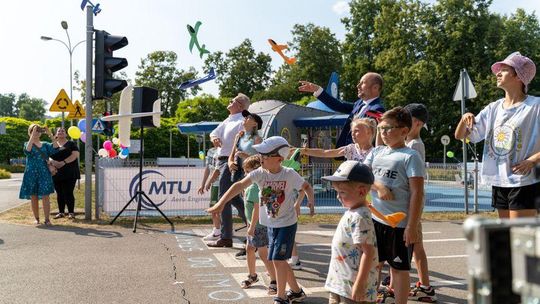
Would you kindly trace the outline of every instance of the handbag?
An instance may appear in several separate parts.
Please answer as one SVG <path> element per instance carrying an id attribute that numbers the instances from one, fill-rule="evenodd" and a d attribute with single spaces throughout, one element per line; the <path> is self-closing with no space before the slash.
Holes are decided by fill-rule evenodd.
<path id="1" fill-rule="evenodd" d="M 38 147 L 34 144 L 34 145 L 36 148 L 40 153 L 43 159 L 46 163 L 49 171 L 51 175 L 51 176 L 55 176 L 57 174 L 58 170 L 48 159 L 43 151 Z"/>

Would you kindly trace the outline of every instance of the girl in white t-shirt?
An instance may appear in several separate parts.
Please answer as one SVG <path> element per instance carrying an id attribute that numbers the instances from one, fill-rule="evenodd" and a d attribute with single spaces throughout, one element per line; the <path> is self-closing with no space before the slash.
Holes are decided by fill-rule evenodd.
<path id="1" fill-rule="evenodd" d="M 355 118 L 351 123 L 351 130 L 353 143 L 345 146 L 334 149 L 301 148 L 301 154 L 316 157 L 327 158 L 344 157 L 348 160 L 354 160 L 362 163 L 373 147 L 373 140 L 376 134 L 376 128 L 377 124 L 375 120 L 370 118 Z"/>

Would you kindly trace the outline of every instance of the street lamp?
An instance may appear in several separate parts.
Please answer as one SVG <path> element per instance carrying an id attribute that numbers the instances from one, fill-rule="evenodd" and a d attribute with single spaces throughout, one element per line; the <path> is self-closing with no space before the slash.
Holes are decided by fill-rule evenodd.
<path id="1" fill-rule="evenodd" d="M 68 23 L 65 21 L 61 21 L 61 25 L 64 30 L 65 30 L 67 37 L 68 42 L 67 44 L 63 41 L 58 39 L 46 36 L 41 36 L 40 38 L 44 41 L 48 41 L 52 40 L 57 41 L 63 44 L 67 49 L 69 53 L 70 69 L 70 99 L 72 100 L 73 81 L 72 64 L 72 56 L 75 49 L 78 45 L 86 41 L 87 40 L 83 40 L 79 42 L 72 47 L 70 38 L 68 30 Z M 64 127 L 64 112 L 62 112 L 62 127 Z"/>

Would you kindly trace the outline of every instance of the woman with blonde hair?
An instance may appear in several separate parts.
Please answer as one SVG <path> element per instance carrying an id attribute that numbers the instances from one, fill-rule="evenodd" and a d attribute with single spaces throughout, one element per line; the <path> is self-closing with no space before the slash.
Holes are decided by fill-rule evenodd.
<path id="1" fill-rule="evenodd" d="M 31 124 L 28 129 L 29 140 L 24 145 L 24 153 L 26 156 L 26 166 L 20 191 L 19 198 L 24 199 L 30 199 L 32 211 L 34 216 L 36 225 L 40 224 L 39 211 L 39 199 L 42 199 L 44 215 L 45 220 L 44 224 L 50 227 L 51 223 L 49 219 L 50 211 L 50 206 L 49 195 L 54 192 L 52 174 L 49 168 L 49 157 L 56 152 L 58 145 L 50 130 L 46 127 L 41 127 L 36 124 Z M 53 143 L 39 141 L 42 134 L 47 134 Z"/>

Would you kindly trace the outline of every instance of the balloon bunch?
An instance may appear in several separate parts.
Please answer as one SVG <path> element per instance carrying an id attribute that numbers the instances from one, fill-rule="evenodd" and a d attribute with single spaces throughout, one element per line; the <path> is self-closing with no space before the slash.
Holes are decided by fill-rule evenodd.
<path id="1" fill-rule="evenodd" d="M 119 140 L 118 138 L 113 138 L 111 142 L 111 140 L 106 140 L 103 144 L 103 148 L 98 151 L 98 156 L 102 157 L 103 158 L 114 158 L 119 157 L 117 158 L 123 159 L 127 158 L 129 154 L 129 148 L 122 145 Z"/>
<path id="2" fill-rule="evenodd" d="M 80 119 L 82 120 L 79 120 L 77 127 L 73 126 L 68 129 L 68 133 L 73 139 L 77 139 L 80 138 L 80 140 L 84 143 L 86 143 L 86 134 L 83 130 L 87 129 L 86 128 L 86 120 L 84 119 Z M 73 138 L 73 137 L 69 132 L 69 130 L 72 128 L 77 128 L 77 129 L 79 133 L 79 137 L 77 138 Z"/>

